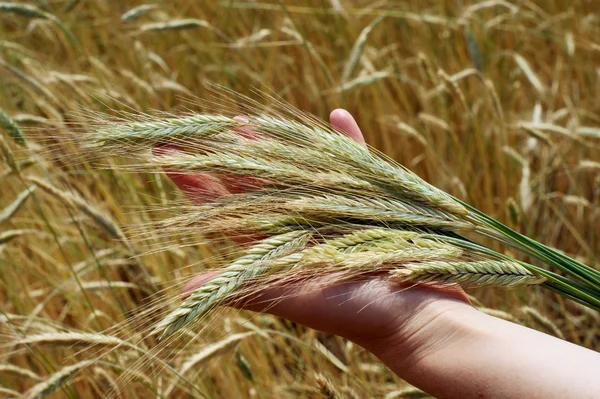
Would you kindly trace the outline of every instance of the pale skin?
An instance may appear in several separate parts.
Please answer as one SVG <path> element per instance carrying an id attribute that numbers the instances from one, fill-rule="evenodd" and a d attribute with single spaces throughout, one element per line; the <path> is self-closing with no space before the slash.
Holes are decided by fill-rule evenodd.
<path id="1" fill-rule="evenodd" d="M 408 382 L 439 398 L 600 398 L 600 354 L 528 328 L 481 313 L 472 306 L 461 288 L 444 289 L 420 286 L 403 287 L 389 283 L 382 277 L 375 276 L 364 281 L 343 283 L 326 288 L 293 288 L 282 286 L 267 289 L 254 300 L 248 300 L 242 308 L 257 311 L 265 311 L 315 329 L 344 337 L 360 345 L 374 354 L 395 373 Z M 207 175 L 184 175 L 169 172 L 169 176 L 196 204 L 246 189 L 245 185 L 230 179 L 217 180 Z M 362 145 L 366 145 L 362 134 L 353 117 L 346 110 L 336 109 L 330 114 L 330 121 L 333 126 Z M 185 286 L 184 291 L 189 291 L 211 279 L 216 274 L 208 272 L 196 277 Z"/>

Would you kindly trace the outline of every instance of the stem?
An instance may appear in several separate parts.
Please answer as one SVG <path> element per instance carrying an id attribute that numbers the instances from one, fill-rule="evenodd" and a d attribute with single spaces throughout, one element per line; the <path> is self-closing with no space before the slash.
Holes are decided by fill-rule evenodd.
<path id="1" fill-rule="evenodd" d="M 595 291 L 600 291 L 600 272 L 573 259 L 549 247 L 527 237 L 521 234 L 462 201 L 457 200 L 470 211 L 470 218 L 490 228 L 501 237 L 492 237 L 502 242 L 501 238 L 505 238 L 520 245 L 522 251 L 580 280 Z"/>

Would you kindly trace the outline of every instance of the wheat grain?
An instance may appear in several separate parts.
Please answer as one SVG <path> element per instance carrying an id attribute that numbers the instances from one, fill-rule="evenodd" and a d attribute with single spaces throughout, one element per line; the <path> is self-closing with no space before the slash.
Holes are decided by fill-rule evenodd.
<path id="1" fill-rule="evenodd" d="M 136 351 L 142 353 L 147 353 L 146 350 L 129 342 L 110 335 L 101 334 L 73 332 L 63 332 L 35 334 L 29 335 L 14 340 L 9 344 L 14 345 L 42 345 L 46 344 L 59 345 L 84 345 L 90 347 L 98 345 L 109 347 L 118 347 L 122 346 Z"/>
<path id="2" fill-rule="evenodd" d="M 532 85 L 538 92 L 542 96 L 546 93 L 547 89 L 546 87 L 535 73 L 531 67 L 529 63 L 524 57 L 516 53 L 512 53 L 513 56 L 517 64 L 523 72 L 529 81 Z"/>
<path id="3" fill-rule="evenodd" d="M 142 289 L 139 285 L 133 283 L 122 281 L 116 281 L 113 280 L 109 281 L 88 281 L 78 284 L 74 287 L 74 291 L 77 292 L 84 290 L 87 291 L 106 290 L 105 289 L 111 290 L 116 288 L 119 289 Z"/>
<path id="4" fill-rule="evenodd" d="M 0 58 L 0 66 L 1 66 L 8 70 L 19 79 L 25 83 L 29 86 L 35 91 L 40 94 L 46 99 L 53 103 L 53 105 L 60 106 L 60 103 L 56 96 L 46 87 L 37 80 L 29 75 Z"/>
<path id="5" fill-rule="evenodd" d="M 250 121 L 250 125 L 255 127 L 261 132 L 269 133 L 304 147 L 309 144 L 322 151 L 323 155 L 330 154 L 333 159 L 339 158 L 343 160 L 349 174 L 357 174 L 362 177 L 367 176 L 371 179 L 389 189 L 393 195 L 403 196 L 420 203 L 443 209 L 458 216 L 467 214 L 464 207 L 446 193 L 432 186 L 402 166 L 387 162 L 383 159 L 372 154 L 355 141 L 346 136 L 325 131 L 318 126 L 310 127 L 294 121 L 264 116 L 260 116 Z"/>
<path id="6" fill-rule="evenodd" d="M 272 30 L 268 29 L 260 29 L 259 31 L 248 36 L 243 37 L 236 40 L 232 47 L 238 48 L 242 48 L 248 46 L 253 46 L 260 42 L 265 38 L 272 34 Z"/>
<path id="7" fill-rule="evenodd" d="M 19 169 L 19 165 L 16 161 L 14 157 L 13 152 L 4 139 L 2 135 L 0 135 L 0 153 L 2 154 L 7 165 L 9 167 L 8 174 L 13 173 L 18 173 Z"/>
<path id="8" fill-rule="evenodd" d="M 322 272 L 328 270 L 347 270 L 353 275 L 362 272 L 371 272 L 383 268 L 388 268 L 410 262 L 452 258 L 461 256 L 462 250 L 452 245 L 425 239 L 410 238 L 414 245 L 407 247 L 407 242 L 390 241 L 389 245 L 397 249 L 387 248 L 383 251 L 345 252 L 340 251 L 344 241 L 348 244 L 359 243 L 360 239 L 358 235 L 335 240 L 331 246 L 328 242 L 303 249 L 306 245 L 306 240 L 311 236 L 301 230 L 266 239 L 252 248 L 255 252 L 240 258 L 220 274 L 194 291 L 181 305 L 158 324 L 155 331 L 163 331 L 163 336 L 170 335 L 230 297 L 235 292 L 245 283 L 268 272 L 269 274 L 292 270 L 318 269 Z"/>
<path id="9" fill-rule="evenodd" d="M 342 252 L 348 252 L 359 251 L 364 249 L 373 250 L 384 243 L 388 243 L 396 249 L 407 248 L 410 244 L 408 240 L 418 237 L 419 233 L 412 231 L 407 231 L 391 229 L 376 228 L 374 229 L 363 229 L 337 237 L 326 240 L 326 244 Z"/>
<path id="10" fill-rule="evenodd" d="M 319 352 L 331 363 L 337 368 L 344 373 L 349 373 L 350 371 L 349 367 L 337 357 L 322 343 L 318 340 L 315 341 L 314 346 L 318 352 Z"/>
<path id="11" fill-rule="evenodd" d="M 197 28 L 204 28 L 213 32 L 229 43 L 230 39 L 222 31 L 205 20 L 190 18 L 185 19 L 177 19 L 164 22 L 156 22 L 143 24 L 139 29 L 140 33 L 158 31 L 181 30 Z"/>
<path id="12" fill-rule="evenodd" d="M 600 128 L 596 127 L 588 126 L 580 126 L 575 129 L 576 134 L 577 134 L 581 136 L 595 138 L 600 138 Z"/>
<path id="13" fill-rule="evenodd" d="M 160 156 L 152 158 L 156 164 L 177 170 L 199 172 L 226 173 L 234 175 L 254 177 L 263 179 L 287 186 L 326 187 L 336 189 L 372 192 L 381 192 L 375 185 L 346 174 L 332 172 L 307 174 L 303 169 L 291 164 L 272 160 L 267 163 L 263 159 L 237 155 L 232 153 L 220 153 L 222 154 L 201 155 L 178 154 L 174 157 L 168 156 Z"/>
<path id="14" fill-rule="evenodd" d="M 505 320 L 518 324 L 519 323 L 518 319 L 514 316 L 504 311 L 498 310 L 496 309 L 481 307 L 476 308 L 483 313 L 484 313 L 491 316 Z"/>
<path id="15" fill-rule="evenodd" d="M 394 224 L 429 227 L 441 230 L 470 230 L 475 227 L 471 224 L 460 220 L 452 214 L 445 213 L 433 208 L 429 208 L 404 201 L 393 199 L 389 200 L 383 199 L 368 198 L 364 196 L 340 195 L 326 195 L 320 196 L 314 195 L 294 201 L 289 201 L 283 205 L 284 209 L 302 214 L 325 214 L 332 218 L 345 217 L 376 221 L 388 224 Z"/>
<path id="16" fill-rule="evenodd" d="M 13 230 L 3 231 L 0 235 L 0 245 L 5 244 L 14 239 L 23 235 L 35 233 L 36 234 L 44 234 L 38 230 L 30 229 L 15 229 L 17 230 Z"/>
<path id="17" fill-rule="evenodd" d="M 243 340 L 254 335 L 254 332 L 242 333 L 234 334 L 220 341 L 206 347 L 199 352 L 188 359 L 184 362 L 178 371 L 179 375 L 185 375 L 190 370 L 201 366 L 210 360 L 218 356 L 228 352 L 235 348 Z"/>
<path id="18" fill-rule="evenodd" d="M 248 380 L 252 382 L 254 381 L 254 378 L 251 366 L 247 359 L 238 351 L 237 353 L 236 351 L 235 358 L 236 364 L 242 375 Z"/>
<path id="19" fill-rule="evenodd" d="M 180 306 L 156 326 L 156 331 L 163 331 L 163 336 L 171 334 L 221 303 L 242 287 L 244 283 L 263 275 L 294 269 L 345 270 L 354 275 L 361 272 L 368 272 L 416 261 L 426 261 L 455 258 L 461 255 L 463 250 L 456 246 L 440 240 L 441 236 L 425 235 L 415 232 L 380 228 L 378 229 L 365 229 L 327 239 L 323 243 L 305 248 L 311 233 L 300 230 L 265 239 L 253 247 L 220 274 L 194 291 Z"/>

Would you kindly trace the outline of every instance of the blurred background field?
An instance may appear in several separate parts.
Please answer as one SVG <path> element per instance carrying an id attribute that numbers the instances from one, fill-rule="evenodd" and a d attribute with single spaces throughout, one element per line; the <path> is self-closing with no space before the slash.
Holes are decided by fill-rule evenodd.
<path id="1" fill-rule="evenodd" d="M 326 119 L 332 109 L 343 106 L 356 116 L 368 143 L 409 167 L 426 180 L 531 237 L 597 268 L 600 245 L 600 14 L 596 0 L 480 1 L 351 1 L 347 0 L 275 1 L 166 1 L 162 2 L 50 0 L 0 4 L 0 248 L 0 397 L 102 397 L 117 386 L 124 371 L 135 370 L 120 397 L 301 398 L 423 397 L 358 346 L 267 315 L 226 314 L 205 334 L 190 336 L 188 345 L 158 356 L 142 368 L 135 367 L 157 342 L 142 335 L 126 314 L 148 303 L 177 295 L 171 283 L 209 267 L 219 248 L 185 242 L 180 247 L 164 248 L 151 232 L 142 244 L 128 229 L 171 212 L 172 204 L 183 199 L 164 175 L 122 173 L 93 167 L 85 161 L 75 165 L 63 160 L 82 157 L 68 139 L 83 129 L 81 112 L 206 111 L 200 100 L 211 100 L 205 83 L 216 83 L 248 95 L 253 87 L 270 91 L 294 106 Z M 596 350 L 600 349 L 600 315 L 551 294 L 531 288 L 520 290 L 483 289 L 471 292 L 475 304 L 483 310 Z M 134 340 L 137 347 L 119 346 L 121 340 Z M 148 314 L 148 327 L 157 320 Z M 123 329 L 109 330 L 122 321 Z M 99 363 L 90 361 L 106 352 Z"/>

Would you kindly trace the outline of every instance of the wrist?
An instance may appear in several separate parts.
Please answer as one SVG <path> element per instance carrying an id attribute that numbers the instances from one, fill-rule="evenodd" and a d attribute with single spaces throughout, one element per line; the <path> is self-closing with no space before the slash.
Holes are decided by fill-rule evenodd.
<path id="1" fill-rule="evenodd" d="M 396 327 L 374 340 L 362 343 L 357 342 L 374 354 L 391 369 L 401 377 L 411 368 L 425 358 L 433 355 L 437 352 L 458 344 L 472 332 L 470 320 L 481 314 L 468 303 L 451 298 L 434 298 L 417 305 L 408 317 L 404 318 Z"/>

